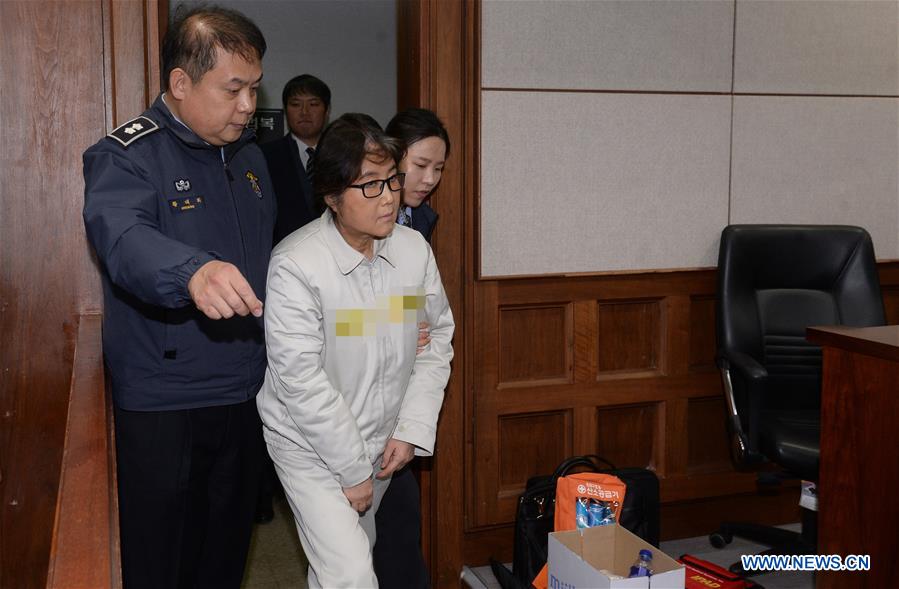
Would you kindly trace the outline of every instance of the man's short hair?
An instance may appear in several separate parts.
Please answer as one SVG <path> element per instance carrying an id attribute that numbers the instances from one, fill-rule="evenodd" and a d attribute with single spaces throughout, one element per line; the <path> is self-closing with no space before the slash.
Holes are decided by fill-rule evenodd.
<path id="1" fill-rule="evenodd" d="M 171 72 L 177 68 L 183 69 L 194 83 L 199 82 L 203 75 L 215 67 L 217 48 L 239 56 L 248 62 L 261 61 L 267 47 L 263 34 L 253 21 L 238 11 L 216 6 L 199 6 L 186 11 L 183 4 L 176 9 L 175 19 L 167 31 L 162 44 L 162 90 L 167 91 Z"/>
<path id="2" fill-rule="evenodd" d="M 305 94 L 317 97 L 325 104 L 326 109 L 330 109 L 331 96 L 331 92 L 328 86 L 323 81 L 316 77 L 309 74 L 303 74 L 293 78 L 286 83 L 282 93 L 282 102 L 286 110 L 289 100 L 295 96 L 301 94 Z"/>

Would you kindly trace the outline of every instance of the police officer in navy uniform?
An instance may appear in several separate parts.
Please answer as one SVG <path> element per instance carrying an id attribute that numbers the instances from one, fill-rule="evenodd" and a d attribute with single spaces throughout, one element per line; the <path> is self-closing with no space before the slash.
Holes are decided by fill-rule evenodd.
<path id="1" fill-rule="evenodd" d="M 265 161 L 246 125 L 255 109 L 266 43 L 258 27 L 240 12 L 209 6 L 178 15 L 165 36 L 162 55 L 164 91 L 149 110 L 115 130 L 84 153 L 85 200 L 84 217 L 88 235 L 102 267 L 104 294 L 104 351 L 114 399 L 123 580 L 126 588 L 240 587 L 251 534 L 260 437 L 254 400 L 264 378 L 263 298 L 276 208 Z"/>

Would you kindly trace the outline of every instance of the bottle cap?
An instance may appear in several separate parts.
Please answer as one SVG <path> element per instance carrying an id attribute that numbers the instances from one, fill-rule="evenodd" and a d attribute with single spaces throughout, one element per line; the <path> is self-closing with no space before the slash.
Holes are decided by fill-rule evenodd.
<path id="1" fill-rule="evenodd" d="M 641 549 L 639 552 L 639 556 L 644 559 L 647 560 L 651 560 L 653 556 L 652 551 L 651 551 L 647 549 Z"/>

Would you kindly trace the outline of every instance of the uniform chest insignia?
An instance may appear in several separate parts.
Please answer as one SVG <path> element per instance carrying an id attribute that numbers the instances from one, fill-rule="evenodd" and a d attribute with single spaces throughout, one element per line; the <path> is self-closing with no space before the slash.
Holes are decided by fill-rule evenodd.
<path id="1" fill-rule="evenodd" d="M 132 143 L 139 138 L 147 135 L 159 129 L 159 126 L 152 120 L 144 116 L 140 116 L 125 123 L 117 128 L 107 136 L 119 142 L 123 147 L 127 147 Z"/>
<path id="2" fill-rule="evenodd" d="M 252 188 L 258 198 L 262 198 L 263 196 L 258 180 L 258 178 L 252 171 L 248 170 L 246 173 L 246 177 L 250 182 Z"/>
<path id="3" fill-rule="evenodd" d="M 178 198 L 170 199 L 169 203 L 174 211 L 181 213 L 205 208 L 205 202 L 203 196 L 194 196 L 196 197 Z"/>
<path id="4" fill-rule="evenodd" d="M 182 192 L 189 191 L 191 186 L 189 179 L 180 179 L 174 182 L 174 187 L 178 192 Z"/>

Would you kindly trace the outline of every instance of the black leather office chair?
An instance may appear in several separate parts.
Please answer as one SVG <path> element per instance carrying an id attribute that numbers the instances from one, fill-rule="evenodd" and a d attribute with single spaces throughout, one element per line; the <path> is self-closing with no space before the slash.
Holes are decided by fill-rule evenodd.
<path id="1" fill-rule="evenodd" d="M 795 477 L 816 482 L 819 460 L 821 349 L 805 341 L 805 327 L 820 325 L 872 326 L 885 324 L 883 305 L 871 237 L 863 228 L 844 226 L 774 225 L 730 225 L 723 230 L 719 249 L 717 308 L 718 365 L 723 379 L 732 458 L 739 469 L 755 469 L 770 460 Z M 731 541 L 734 535 L 770 546 L 771 554 L 808 554 L 816 552 L 816 513 L 802 509 L 802 534 L 756 524 L 724 523 L 709 539 L 719 549 Z M 738 562 L 731 569 L 741 571 Z"/>

